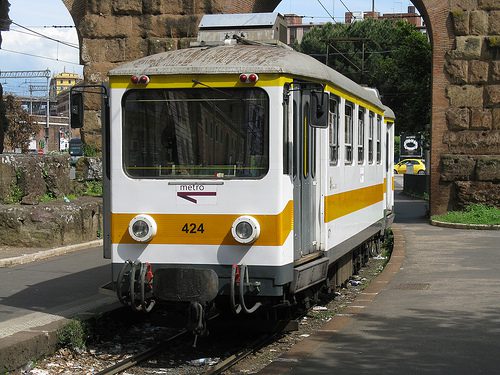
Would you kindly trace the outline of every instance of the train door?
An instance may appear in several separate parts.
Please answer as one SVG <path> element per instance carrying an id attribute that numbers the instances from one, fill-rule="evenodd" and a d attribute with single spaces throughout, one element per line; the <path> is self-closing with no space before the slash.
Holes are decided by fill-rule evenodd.
<path id="1" fill-rule="evenodd" d="M 393 173 L 394 166 L 393 161 L 394 157 L 393 134 L 394 129 L 393 127 L 393 123 L 389 122 L 386 122 L 386 153 L 385 157 L 386 181 L 386 209 L 393 211 L 394 198 L 393 185 L 394 171 Z"/>
<path id="2" fill-rule="evenodd" d="M 299 90 L 294 92 L 293 99 L 294 110 L 293 125 L 293 171 L 294 193 L 294 248 L 295 260 L 319 250 L 320 236 L 320 206 L 319 161 L 319 154 L 317 136 L 317 129 L 311 127 L 309 123 L 310 117 L 310 91 Z"/>

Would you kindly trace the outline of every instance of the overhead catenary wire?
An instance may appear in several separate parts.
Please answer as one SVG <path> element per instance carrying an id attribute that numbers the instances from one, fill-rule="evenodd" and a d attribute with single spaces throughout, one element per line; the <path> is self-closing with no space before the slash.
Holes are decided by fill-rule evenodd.
<path id="1" fill-rule="evenodd" d="M 23 55 L 33 57 L 50 60 L 60 62 L 76 65 L 80 65 L 80 64 L 75 62 L 59 59 L 42 56 L 24 52 L 9 50 L 10 49 L 1 48 L 0 51 L 3 51 L 11 53 Z"/>
<path id="2" fill-rule="evenodd" d="M 352 56 L 357 55 L 363 53 L 360 51 L 355 51 L 351 52 L 337 52 L 329 53 L 329 56 L 336 55 L 343 55 L 347 56 L 348 55 Z M 392 53 L 397 52 L 397 50 L 386 50 L 384 51 L 371 51 L 365 52 L 365 55 L 377 54 L 381 54 Z M 324 54 L 322 53 L 309 53 L 310 56 L 324 56 Z"/>
<path id="3" fill-rule="evenodd" d="M 29 36 L 41 38 L 45 38 L 44 37 L 34 34 L 33 33 L 20 30 L 14 29 L 10 29 L 11 32 L 16 32 L 22 34 L 28 35 Z M 77 44 L 73 43 L 65 42 L 73 45 L 72 49 L 73 48 L 79 48 Z"/>
<path id="4" fill-rule="evenodd" d="M 298 15 L 299 17 L 304 18 L 308 18 L 313 19 L 317 18 L 318 19 L 330 19 L 333 17 L 329 16 L 318 16 L 302 15 Z M 345 18 L 341 16 L 337 16 L 339 17 L 334 17 L 332 18 L 342 20 Z"/>
<path id="5" fill-rule="evenodd" d="M 62 44 L 72 48 L 79 49 L 79 47 L 67 42 L 56 39 L 43 34 L 33 30 L 27 27 L 21 25 L 13 21 L 12 20 L 12 24 L 17 26 L 21 28 L 31 32 L 36 35 Z"/>
<path id="6" fill-rule="evenodd" d="M 65 25 L 24 25 L 25 27 L 30 28 L 74 28 L 77 26 Z"/>
<path id="7" fill-rule="evenodd" d="M 45 25 L 43 26 L 31 26 L 34 27 L 51 28 L 74 28 L 77 26 L 65 25 Z"/>
<path id="8" fill-rule="evenodd" d="M 358 66 L 342 52 L 337 49 L 333 44 L 330 44 L 330 48 L 331 47 L 341 56 L 345 59 L 353 66 L 358 70 L 361 71 L 363 70 Z"/>
<path id="9" fill-rule="evenodd" d="M 330 14 L 330 13 L 320 0 L 317 0 L 318 2 L 325 11 L 330 17 L 333 21 L 334 23 L 338 23 L 337 22 L 332 14 Z"/>
<path id="10" fill-rule="evenodd" d="M 348 12 L 349 13 L 352 15 L 353 19 L 357 19 L 356 18 L 354 14 L 346 5 L 343 1 L 344 0 L 340 0 L 340 1 L 345 8 Z"/>

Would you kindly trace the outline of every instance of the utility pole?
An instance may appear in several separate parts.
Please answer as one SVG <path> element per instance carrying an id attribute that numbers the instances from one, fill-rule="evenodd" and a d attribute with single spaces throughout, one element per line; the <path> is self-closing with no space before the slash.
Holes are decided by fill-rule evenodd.
<path id="1" fill-rule="evenodd" d="M 363 82 L 364 80 L 365 62 L 365 41 L 363 38 L 362 45 L 362 59 L 361 76 L 361 80 L 359 81 Z"/>

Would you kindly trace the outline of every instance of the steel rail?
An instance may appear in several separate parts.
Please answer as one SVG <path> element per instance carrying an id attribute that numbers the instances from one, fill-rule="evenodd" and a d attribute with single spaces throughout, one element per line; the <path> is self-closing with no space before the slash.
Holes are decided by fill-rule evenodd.
<path id="1" fill-rule="evenodd" d="M 233 366 L 253 353 L 260 349 L 267 344 L 275 339 L 278 333 L 276 332 L 271 335 L 260 338 L 253 342 L 249 347 L 242 350 L 237 353 L 230 356 L 221 362 L 211 369 L 204 373 L 204 375 L 216 375 L 221 374 Z"/>
<path id="2" fill-rule="evenodd" d="M 221 374 L 241 361 L 276 339 L 278 335 L 282 333 L 286 330 L 289 325 L 290 321 L 296 321 L 297 317 L 289 321 L 279 321 L 277 325 L 273 329 L 272 333 L 265 335 L 253 341 L 247 348 L 243 349 L 236 353 L 230 356 L 207 371 L 203 375 L 216 375 Z"/>
<path id="3" fill-rule="evenodd" d="M 136 354 L 107 368 L 106 368 L 95 374 L 96 375 L 113 375 L 135 366 L 140 363 L 148 359 L 161 352 L 168 343 L 190 332 L 188 329 L 182 329 L 182 330 L 168 338 L 160 341 L 158 344 L 142 352 Z M 208 318 L 208 322 L 209 321 L 218 317 L 220 315 L 217 313 Z"/>
<path id="4" fill-rule="evenodd" d="M 162 341 L 158 344 L 140 353 L 138 353 L 105 369 L 100 371 L 95 375 L 113 375 L 123 371 L 132 367 L 161 352 L 166 344 L 184 335 L 189 332 L 187 329 L 183 329 L 174 335 Z"/>

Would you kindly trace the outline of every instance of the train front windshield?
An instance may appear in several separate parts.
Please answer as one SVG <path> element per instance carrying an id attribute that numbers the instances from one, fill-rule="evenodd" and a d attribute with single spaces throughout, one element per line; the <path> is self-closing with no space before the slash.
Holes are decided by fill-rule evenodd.
<path id="1" fill-rule="evenodd" d="M 133 178 L 262 178 L 269 170 L 269 98 L 264 90 L 257 88 L 235 89 L 207 89 L 163 89 L 131 90 L 126 93 L 123 99 L 123 166 L 126 173 Z"/>

